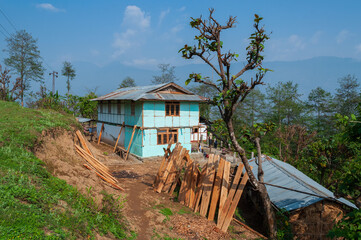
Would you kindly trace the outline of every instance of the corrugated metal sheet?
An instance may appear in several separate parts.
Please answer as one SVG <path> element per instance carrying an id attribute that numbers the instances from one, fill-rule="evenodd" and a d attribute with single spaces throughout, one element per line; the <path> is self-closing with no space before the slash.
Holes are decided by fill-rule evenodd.
<path id="1" fill-rule="evenodd" d="M 266 186 L 269 196 L 273 204 L 275 204 L 278 208 L 290 211 L 305 207 L 315 203 L 324 199 L 331 199 L 335 201 L 346 205 L 353 208 L 357 208 L 354 204 L 342 198 L 336 198 L 333 193 L 310 178 L 289 164 L 267 156 L 265 156 L 262 161 L 262 165 L 264 173 L 264 182 L 278 186 L 285 187 L 320 196 L 318 197 L 306 194 L 267 185 Z M 254 159 L 250 159 L 250 164 L 253 168 L 253 172 L 257 177 L 258 167 Z"/>
<path id="2" fill-rule="evenodd" d="M 115 91 L 100 97 L 93 99 L 93 101 L 106 100 L 130 100 L 134 101 L 143 100 L 171 101 L 188 101 L 199 102 L 206 101 L 206 98 L 196 95 L 185 89 L 173 83 L 165 83 L 163 84 L 147 86 L 142 86 L 126 88 L 119 89 Z M 172 86 L 184 92 L 186 94 L 157 93 L 157 90 L 168 87 L 166 86 Z"/>

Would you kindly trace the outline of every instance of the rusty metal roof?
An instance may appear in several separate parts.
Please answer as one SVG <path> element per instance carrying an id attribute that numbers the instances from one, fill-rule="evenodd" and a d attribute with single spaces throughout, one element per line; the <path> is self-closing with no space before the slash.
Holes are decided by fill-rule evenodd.
<path id="1" fill-rule="evenodd" d="M 262 166 L 264 173 L 264 182 L 275 185 L 299 191 L 297 192 L 268 185 L 266 186 L 271 202 L 280 209 L 285 209 L 289 211 L 295 210 L 301 208 L 306 207 L 324 199 L 326 199 L 340 203 L 348 206 L 357 209 L 355 205 L 343 198 L 337 198 L 333 193 L 304 174 L 291 165 L 276 159 L 267 156 L 263 156 L 262 161 Z M 258 166 L 254 160 L 256 159 L 251 159 L 250 164 L 253 168 L 253 172 L 257 177 Z M 305 193 L 307 193 L 313 194 L 311 195 Z"/>
<path id="2" fill-rule="evenodd" d="M 164 84 L 145 86 L 141 86 L 125 88 L 122 88 L 100 97 L 91 100 L 93 101 L 112 100 L 129 100 L 136 101 L 145 100 L 168 101 L 187 101 L 202 102 L 207 100 L 206 98 L 202 97 L 191 92 L 185 89 L 174 83 L 164 83 Z M 182 93 L 182 94 L 176 93 L 178 94 L 162 92 L 162 90 L 169 87 L 173 88 Z"/>

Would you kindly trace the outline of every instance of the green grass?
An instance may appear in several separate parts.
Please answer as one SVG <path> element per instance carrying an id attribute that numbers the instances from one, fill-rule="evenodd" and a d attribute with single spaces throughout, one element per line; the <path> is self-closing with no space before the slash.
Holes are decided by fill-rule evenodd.
<path id="1" fill-rule="evenodd" d="M 114 236 L 119 239 L 134 238 L 134 233 L 129 233 L 122 222 L 122 216 L 120 210 L 122 200 L 116 199 L 111 195 L 104 193 L 103 206 L 97 206 L 91 197 L 80 194 L 77 189 L 69 185 L 64 181 L 52 176 L 46 169 L 43 162 L 36 158 L 30 151 L 39 143 L 37 139 L 43 131 L 59 128 L 69 130 L 77 124 L 71 115 L 63 115 L 50 110 L 36 110 L 21 108 L 18 104 L 0 101 L 0 239 L 95 239 L 95 234 Z"/>

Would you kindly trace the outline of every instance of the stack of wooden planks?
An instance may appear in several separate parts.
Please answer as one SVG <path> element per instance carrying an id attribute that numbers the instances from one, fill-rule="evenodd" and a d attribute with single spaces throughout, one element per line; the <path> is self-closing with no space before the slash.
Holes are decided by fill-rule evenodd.
<path id="1" fill-rule="evenodd" d="M 75 145 L 76 152 L 84 159 L 85 159 L 88 164 L 83 164 L 86 168 L 95 172 L 97 176 L 98 176 L 103 180 L 110 184 L 115 188 L 123 191 L 125 190 L 118 185 L 118 180 L 111 175 L 109 168 L 102 163 L 94 157 L 93 153 L 90 150 L 87 144 L 87 140 L 85 140 L 79 129 L 76 133 L 76 134 L 79 140 L 80 145 L 76 144 Z"/>
<path id="2" fill-rule="evenodd" d="M 165 192 L 172 195 L 178 184 L 179 188 L 178 201 L 194 210 L 194 212 L 199 212 L 201 216 L 206 217 L 213 222 L 217 214 L 217 227 L 223 231 L 226 232 L 231 222 L 244 188 L 248 180 L 247 172 L 242 175 L 243 168 L 243 164 L 239 165 L 231 182 L 230 179 L 230 163 L 217 155 L 210 154 L 207 164 L 201 170 L 198 164 L 191 159 L 187 150 L 177 143 L 171 152 L 169 144 L 157 174 L 154 183 L 154 188 L 158 193 Z"/>

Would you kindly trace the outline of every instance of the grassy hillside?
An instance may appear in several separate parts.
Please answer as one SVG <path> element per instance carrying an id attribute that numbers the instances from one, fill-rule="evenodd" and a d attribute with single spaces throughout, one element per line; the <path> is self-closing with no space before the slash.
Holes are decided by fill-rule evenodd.
<path id="1" fill-rule="evenodd" d="M 69 185 L 64 181 L 52 176 L 44 167 L 44 163 L 35 157 L 29 150 L 33 148 L 42 131 L 58 127 L 70 130 L 71 125 L 76 125 L 74 118 L 47 110 L 35 110 L 23 108 L 14 103 L 0 102 L 0 239 L 94 239 L 96 234 L 113 236 L 120 239 L 129 238 L 129 234 L 121 223 L 121 216 L 118 210 L 118 202 L 108 195 L 104 198 L 103 206 L 96 206 L 92 198 L 81 194 L 73 187 Z"/>

